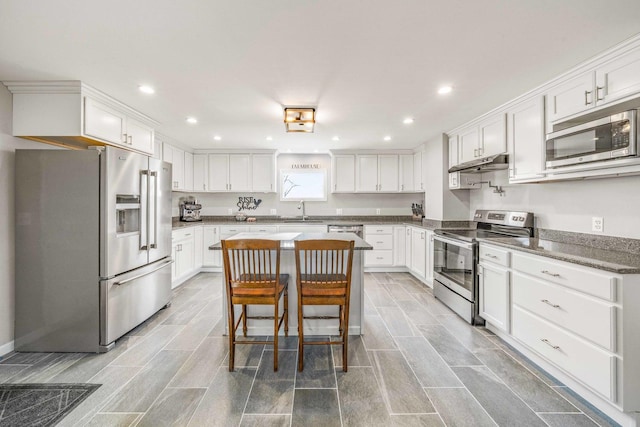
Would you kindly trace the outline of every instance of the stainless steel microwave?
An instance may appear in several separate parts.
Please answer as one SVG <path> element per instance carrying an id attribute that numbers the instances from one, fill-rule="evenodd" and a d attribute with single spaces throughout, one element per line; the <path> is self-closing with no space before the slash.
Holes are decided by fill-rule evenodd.
<path id="1" fill-rule="evenodd" d="M 548 134 L 546 138 L 546 168 L 552 168 L 620 158 L 637 156 L 638 129 L 637 124 L 638 110 L 631 110 L 612 115 Z"/>

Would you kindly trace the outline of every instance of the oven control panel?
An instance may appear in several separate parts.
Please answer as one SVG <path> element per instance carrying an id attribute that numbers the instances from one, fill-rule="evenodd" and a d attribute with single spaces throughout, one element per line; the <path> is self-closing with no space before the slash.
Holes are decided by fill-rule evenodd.
<path id="1" fill-rule="evenodd" d="M 474 221 L 478 222 L 522 227 L 533 227 L 534 216 L 533 213 L 528 212 L 506 211 L 476 210 L 474 217 Z"/>

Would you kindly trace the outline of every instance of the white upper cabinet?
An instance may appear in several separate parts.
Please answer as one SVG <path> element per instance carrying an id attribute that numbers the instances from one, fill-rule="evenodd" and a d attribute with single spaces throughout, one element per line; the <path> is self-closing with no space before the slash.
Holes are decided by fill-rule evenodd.
<path id="1" fill-rule="evenodd" d="M 413 154 L 413 183 L 414 191 L 424 191 L 425 187 L 424 186 L 423 163 L 423 152 L 420 151 Z"/>
<path id="2" fill-rule="evenodd" d="M 476 159 L 506 152 L 506 121 L 504 113 L 499 113 L 487 118 L 478 124 L 462 130 L 458 134 L 458 164 L 468 162 Z M 449 160 L 452 160 L 450 156 Z"/>
<path id="3" fill-rule="evenodd" d="M 544 96 L 534 96 L 533 98 L 510 108 L 508 112 L 508 134 L 509 156 L 509 181 L 513 182 L 535 178 L 543 176 L 544 164 L 545 131 L 544 126 Z"/>
<path id="4" fill-rule="evenodd" d="M 414 192 L 414 154 L 402 154 L 398 156 L 399 160 L 399 165 L 400 169 L 399 174 L 399 191 L 404 192 Z M 420 183 L 418 181 L 418 186 Z"/>
<path id="5" fill-rule="evenodd" d="M 356 186 L 356 192 L 399 192 L 399 167 L 397 154 L 382 154 L 378 155 L 374 154 L 360 154 L 355 156 L 357 161 L 356 166 L 357 177 Z"/>
<path id="6" fill-rule="evenodd" d="M 193 191 L 208 191 L 208 154 L 195 154 L 193 157 Z"/>
<path id="7" fill-rule="evenodd" d="M 355 180 L 356 172 L 355 154 L 336 154 L 332 156 L 332 192 L 337 193 L 344 192 L 351 193 L 355 192 Z"/>
<path id="8" fill-rule="evenodd" d="M 208 184 L 206 190 L 200 190 L 198 183 L 203 181 L 196 181 L 196 191 L 219 192 L 275 192 L 275 157 L 274 153 L 264 154 L 260 153 L 252 154 L 248 153 L 238 154 L 216 154 L 208 154 L 208 160 L 206 177 Z"/>
<path id="9" fill-rule="evenodd" d="M 228 174 L 229 176 L 229 160 L 227 154 L 208 154 L 208 174 L 209 182 L 208 191 L 229 191 Z"/>
<path id="10" fill-rule="evenodd" d="M 188 152 L 184 152 L 184 157 L 183 174 L 184 184 L 183 189 L 187 191 L 194 191 L 194 178 L 193 174 L 194 166 L 194 158 L 193 154 Z"/>
<path id="11" fill-rule="evenodd" d="M 257 192 L 275 192 L 276 187 L 275 182 L 275 156 L 272 154 L 252 154 L 251 159 L 252 191 Z"/>
<path id="12" fill-rule="evenodd" d="M 73 147 L 83 148 L 94 145 L 112 145 L 154 156 L 154 128 L 159 124 L 152 119 L 99 91 L 79 81 L 6 81 L 5 84 L 13 94 L 13 135 L 36 139 L 43 142 L 60 143 Z"/>
<path id="13" fill-rule="evenodd" d="M 640 47 L 628 52 L 624 52 L 586 72 L 549 89 L 547 97 L 547 114 L 549 122 L 554 122 L 588 110 L 595 107 L 603 106 L 636 94 L 640 93 Z"/>
<path id="14" fill-rule="evenodd" d="M 594 86 L 594 72 L 587 72 L 549 89 L 547 96 L 547 116 L 550 121 L 555 121 L 564 118 L 591 108 L 595 105 Z"/>
<path id="15" fill-rule="evenodd" d="M 251 182 L 250 180 L 251 164 L 250 154 L 229 154 L 229 191 L 237 192 L 240 191 L 251 191 Z"/>
<path id="16" fill-rule="evenodd" d="M 464 163 L 475 159 L 477 156 L 479 140 L 477 126 L 473 126 L 458 133 L 458 162 L 451 166 L 461 163 Z"/>
<path id="17" fill-rule="evenodd" d="M 596 89 L 597 93 L 596 100 L 598 104 L 603 103 L 608 103 L 640 92 L 640 48 L 636 50 L 626 53 L 604 64 L 596 69 Z"/>
<path id="18" fill-rule="evenodd" d="M 503 113 L 499 113 L 481 122 L 479 126 L 479 144 L 477 157 L 483 157 L 495 155 L 507 152 L 506 137 L 506 115 Z"/>
<path id="19" fill-rule="evenodd" d="M 189 180 L 185 179 L 185 151 L 167 143 L 163 143 L 163 160 L 172 164 L 172 190 L 179 191 L 187 191 L 191 189 L 186 186 L 188 181 L 190 181 L 191 187 L 193 184 L 193 177 Z M 188 173 L 191 174 L 193 170 L 189 170 Z"/>

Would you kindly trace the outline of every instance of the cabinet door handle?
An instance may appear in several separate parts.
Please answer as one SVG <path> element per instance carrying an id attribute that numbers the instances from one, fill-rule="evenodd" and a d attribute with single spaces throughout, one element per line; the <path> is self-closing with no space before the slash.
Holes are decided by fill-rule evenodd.
<path id="1" fill-rule="evenodd" d="M 588 96 L 593 92 L 589 91 L 585 91 L 584 98 L 585 105 L 592 105 L 590 104 L 593 102 L 589 101 Z"/>
<path id="2" fill-rule="evenodd" d="M 122 133 L 122 137 L 123 141 L 122 142 L 126 144 L 127 142 L 127 135 L 125 132 L 123 135 Z"/>
<path id="3" fill-rule="evenodd" d="M 191 236 L 191 233 L 187 234 L 185 234 L 185 237 L 190 236 Z"/>
<path id="4" fill-rule="evenodd" d="M 601 87 L 597 86 L 596 87 L 596 101 L 600 101 L 604 100 L 604 86 Z M 600 95 L 600 91 L 602 91 L 602 98 Z"/>
<path id="5" fill-rule="evenodd" d="M 132 136 L 130 135 L 128 135 L 128 140 L 130 145 L 134 144 L 132 142 Z"/>
<path id="6" fill-rule="evenodd" d="M 474 157 L 477 157 L 477 151 L 479 150 L 475 149 L 474 149 L 473 153 L 474 151 Z"/>
<path id="7" fill-rule="evenodd" d="M 548 340 L 544 338 L 540 340 L 555 350 L 560 350 L 560 346 L 554 345 Z"/>
<path id="8" fill-rule="evenodd" d="M 550 301 L 546 299 L 542 299 L 541 302 L 546 304 L 554 308 L 560 308 L 560 305 L 554 304 L 550 302 Z"/>
<path id="9" fill-rule="evenodd" d="M 337 184 L 334 184 L 334 191 L 338 190 L 337 189 Z"/>
<path id="10" fill-rule="evenodd" d="M 232 185 L 230 184 L 228 184 L 229 190 L 233 189 L 232 188 Z"/>
<path id="11" fill-rule="evenodd" d="M 206 184 L 203 184 L 203 190 L 206 190 Z"/>
<path id="12" fill-rule="evenodd" d="M 554 277 L 561 277 L 561 275 L 557 273 L 552 273 L 546 270 L 541 270 L 541 273 L 544 274 Z"/>

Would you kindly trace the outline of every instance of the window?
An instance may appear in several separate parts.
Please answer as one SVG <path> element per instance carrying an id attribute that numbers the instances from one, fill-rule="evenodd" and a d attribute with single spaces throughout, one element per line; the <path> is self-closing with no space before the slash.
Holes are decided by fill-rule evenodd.
<path id="1" fill-rule="evenodd" d="M 280 170 L 280 201 L 298 201 L 302 200 L 317 201 L 327 201 L 327 188 L 326 184 L 327 176 L 326 169 L 301 170 L 293 169 Z"/>

